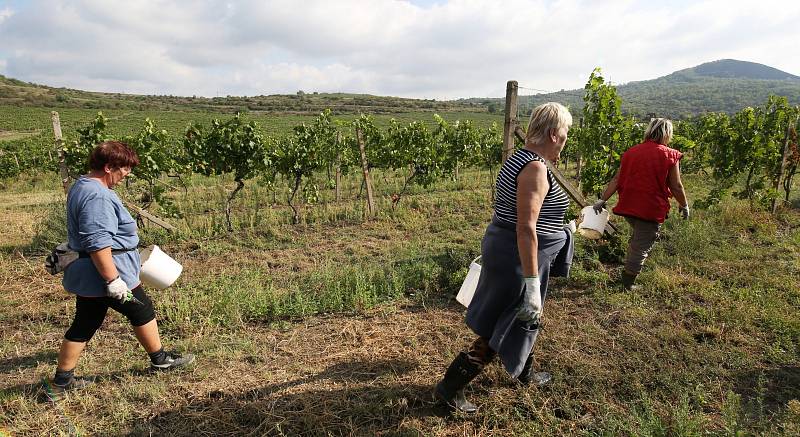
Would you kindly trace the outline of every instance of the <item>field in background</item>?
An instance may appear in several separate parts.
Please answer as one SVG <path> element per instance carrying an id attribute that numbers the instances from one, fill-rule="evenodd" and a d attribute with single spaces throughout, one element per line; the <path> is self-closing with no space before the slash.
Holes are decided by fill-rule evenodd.
<path id="1" fill-rule="evenodd" d="M 432 401 L 431 389 L 455 354 L 473 338 L 463 323 L 463 310 L 453 299 L 469 262 L 479 251 L 479 242 L 491 212 L 488 174 L 472 171 L 427 190 L 412 190 L 393 211 L 389 197 L 402 175 L 376 172 L 380 214 L 365 222 L 356 175 L 347 178 L 345 202 L 333 202 L 330 190 L 323 190 L 319 205 L 302 210 L 300 225 L 291 225 L 291 210 L 281 205 L 284 186 L 274 193 L 253 182 L 234 204 L 235 233 L 223 232 L 221 204 L 232 183 L 193 177 L 171 197 L 184 213 L 174 237 L 150 227 L 142 231 L 144 243 L 157 243 L 186 266 L 176 287 L 152 292 L 166 345 L 197 354 L 197 366 L 185 373 L 146 375 L 146 358 L 122 317 L 112 314 L 80 360 L 79 373 L 102 377 L 101 383 L 56 405 L 43 401 L 42 379 L 52 375 L 57 348 L 74 312 L 74 302 L 42 268 L 43 249 L 63 235 L 62 198 L 54 175 L 35 175 L 6 183 L 0 194 L 0 337 L 0 427 L 13 435 L 69 434 L 126 435 L 617 435 L 796 435 L 800 430 L 800 212 L 783 209 L 777 217 L 751 211 L 747 203 L 729 199 L 708 211 L 696 211 L 689 222 L 670 218 L 645 270 L 640 292 L 623 292 L 613 284 L 619 273 L 619 246 L 579 240 L 572 279 L 556 281 L 545 309 L 545 326 L 537 347 L 537 367 L 555 375 L 552 385 L 519 390 L 496 363 L 467 390 L 481 408 L 477 416 L 450 416 Z M 705 194 L 705 181 L 698 175 L 686 179 L 691 199 Z"/>
<path id="2" fill-rule="evenodd" d="M 109 120 L 109 135 L 131 135 L 140 129 L 146 117 L 155 121 L 157 128 L 166 130 L 176 138 L 181 139 L 187 126 L 191 123 L 209 124 L 212 119 L 230 119 L 235 113 L 202 111 L 186 108 L 180 111 L 170 110 L 147 110 L 58 108 L 62 129 L 66 140 L 75 140 L 75 129 L 85 126 L 94 119 L 98 112 L 102 112 Z M 0 141 L 23 138 L 27 136 L 41 135 L 44 141 L 53 141 L 51 109 L 42 107 L 21 107 L 0 105 Z M 321 111 L 301 114 L 249 111 L 244 113 L 248 120 L 254 120 L 262 126 L 266 132 L 276 135 L 290 134 L 292 128 L 300 123 L 313 121 Z M 495 121 L 502 126 L 503 119 L 502 115 L 483 112 L 457 111 L 449 110 L 438 114 L 450 121 L 470 119 L 478 127 L 488 127 Z M 418 120 L 434 124 L 433 111 L 405 111 L 385 114 L 374 114 L 377 126 L 386 127 L 392 118 L 405 123 Z M 350 120 L 357 118 L 358 114 L 333 112 L 337 119 Z"/>

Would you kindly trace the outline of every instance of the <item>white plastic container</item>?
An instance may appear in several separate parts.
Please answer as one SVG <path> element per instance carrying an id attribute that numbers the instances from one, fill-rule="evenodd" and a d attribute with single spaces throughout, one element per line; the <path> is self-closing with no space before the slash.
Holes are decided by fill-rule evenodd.
<path id="1" fill-rule="evenodd" d="M 156 245 L 151 245 L 140 252 L 141 264 L 140 280 L 146 285 L 160 290 L 168 287 L 175 282 L 182 272 L 182 265 L 166 254 Z"/>
<path id="2" fill-rule="evenodd" d="M 456 297 L 457 301 L 466 307 L 468 307 L 473 297 L 477 287 L 481 271 L 481 266 L 477 261 L 482 257 L 478 256 L 471 263 L 466 277 L 462 284 L 460 289 Z"/>
<path id="3" fill-rule="evenodd" d="M 598 215 L 594 210 L 592 205 L 584 207 L 581 211 L 581 221 L 578 227 L 578 233 L 589 239 L 598 239 L 602 237 L 609 218 L 609 212 L 605 209 Z"/>

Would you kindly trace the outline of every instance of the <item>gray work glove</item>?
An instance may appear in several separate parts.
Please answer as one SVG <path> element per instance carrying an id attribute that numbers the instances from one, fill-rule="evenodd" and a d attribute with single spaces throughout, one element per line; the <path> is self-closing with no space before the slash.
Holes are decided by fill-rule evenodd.
<path id="1" fill-rule="evenodd" d="M 688 204 L 685 206 L 680 206 L 678 210 L 681 216 L 684 220 L 688 219 L 690 215 L 690 212 Z"/>
<path id="2" fill-rule="evenodd" d="M 126 284 L 119 276 L 106 284 L 106 296 L 119 300 L 122 304 L 132 299 L 133 295 L 131 291 Z"/>
<path id="3" fill-rule="evenodd" d="M 540 281 L 539 277 L 525 277 L 525 290 L 521 307 L 517 314 L 517 318 L 522 321 L 527 322 L 539 323 L 542 311 L 542 304 L 540 290 Z"/>
<path id="4" fill-rule="evenodd" d="M 592 206 L 596 214 L 601 214 L 606 205 L 606 201 L 599 199 Z"/>

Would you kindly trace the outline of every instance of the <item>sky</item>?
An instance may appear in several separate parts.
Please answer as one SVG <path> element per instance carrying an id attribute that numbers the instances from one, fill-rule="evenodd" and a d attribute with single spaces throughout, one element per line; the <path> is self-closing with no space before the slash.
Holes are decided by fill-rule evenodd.
<path id="1" fill-rule="evenodd" d="M 344 92 L 444 100 L 471 97 L 503 97 L 507 80 L 518 80 L 521 94 L 582 88 L 593 68 L 601 66 L 604 76 L 616 84 L 651 79 L 706 62 L 726 58 L 762 63 L 800 76 L 800 1 L 750 0 L 703 1 L 563 0 L 265 0 L 218 1 L 98 0 L 0 0 L 0 75 L 45 85 L 94 91 L 187 96 L 245 96 L 310 92 Z"/>

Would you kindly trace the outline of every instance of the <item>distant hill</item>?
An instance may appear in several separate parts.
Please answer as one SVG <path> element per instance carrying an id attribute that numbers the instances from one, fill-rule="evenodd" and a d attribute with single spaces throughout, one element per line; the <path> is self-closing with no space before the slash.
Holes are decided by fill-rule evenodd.
<path id="1" fill-rule="evenodd" d="M 723 78 L 758 79 L 763 80 L 784 80 L 789 79 L 800 80 L 800 77 L 785 72 L 762 64 L 726 59 L 705 63 L 692 68 L 681 70 L 671 74 L 670 76 L 701 76 Z"/>
<path id="2" fill-rule="evenodd" d="M 709 112 L 736 112 L 747 106 L 757 106 L 763 104 L 770 95 L 786 96 L 792 105 L 800 105 L 800 77 L 757 63 L 726 59 L 706 63 L 690 68 L 680 70 L 656 79 L 632 82 L 617 86 L 617 91 L 623 102 L 623 109 L 626 113 L 641 117 L 649 113 L 674 118 L 679 118 Z M 583 107 L 583 88 L 531 96 L 519 96 L 520 113 L 528 114 L 532 107 L 547 101 L 557 101 L 568 105 L 574 114 L 579 114 Z M 463 103 L 479 103 L 491 108 L 503 108 L 503 99 L 462 99 Z"/>
<path id="3" fill-rule="evenodd" d="M 209 98 L 192 96 L 188 97 L 165 95 L 139 95 L 92 92 L 27 83 L 0 75 L 0 105 L 48 107 L 67 107 L 99 109 L 170 110 L 197 110 L 213 112 L 263 112 L 301 114 L 313 114 L 328 108 L 339 114 L 360 112 L 382 114 L 428 111 L 433 112 L 479 112 L 502 113 L 504 106 L 503 98 L 474 98 L 443 101 L 376 96 L 361 94 L 322 93 L 299 91 L 295 94 L 242 97 L 233 96 Z M 791 104 L 800 105 L 800 77 L 765 65 L 749 62 L 726 59 L 706 63 L 651 80 L 632 82 L 617 86 L 618 93 L 623 100 L 623 111 L 641 118 L 650 113 L 673 118 L 680 118 L 707 112 L 736 112 L 744 107 L 761 105 L 773 94 L 787 97 Z M 534 106 L 547 101 L 557 101 L 568 105 L 574 114 L 579 115 L 583 107 L 583 89 L 519 97 L 520 114 L 528 114 Z"/>
<path id="4" fill-rule="evenodd" d="M 109 109 L 160 110 L 197 110 L 213 112 L 267 112 L 301 114 L 314 114 L 328 108 L 339 114 L 346 113 L 360 113 L 387 114 L 409 112 L 453 112 L 457 111 L 472 112 L 486 112 L 486 106 L 459 102 L 377 96 L 362 94 L 322 93 L 298 91 L 296 94 L 241 97 L 233 96 L 208 98 L 195 96 L 187 97 L 164 95 L 140 95 L 92 92 L 65 88 L 57 88 L 25 82 L 0 75 L 0 105 L 33 106 L 37 107 Z"/>

